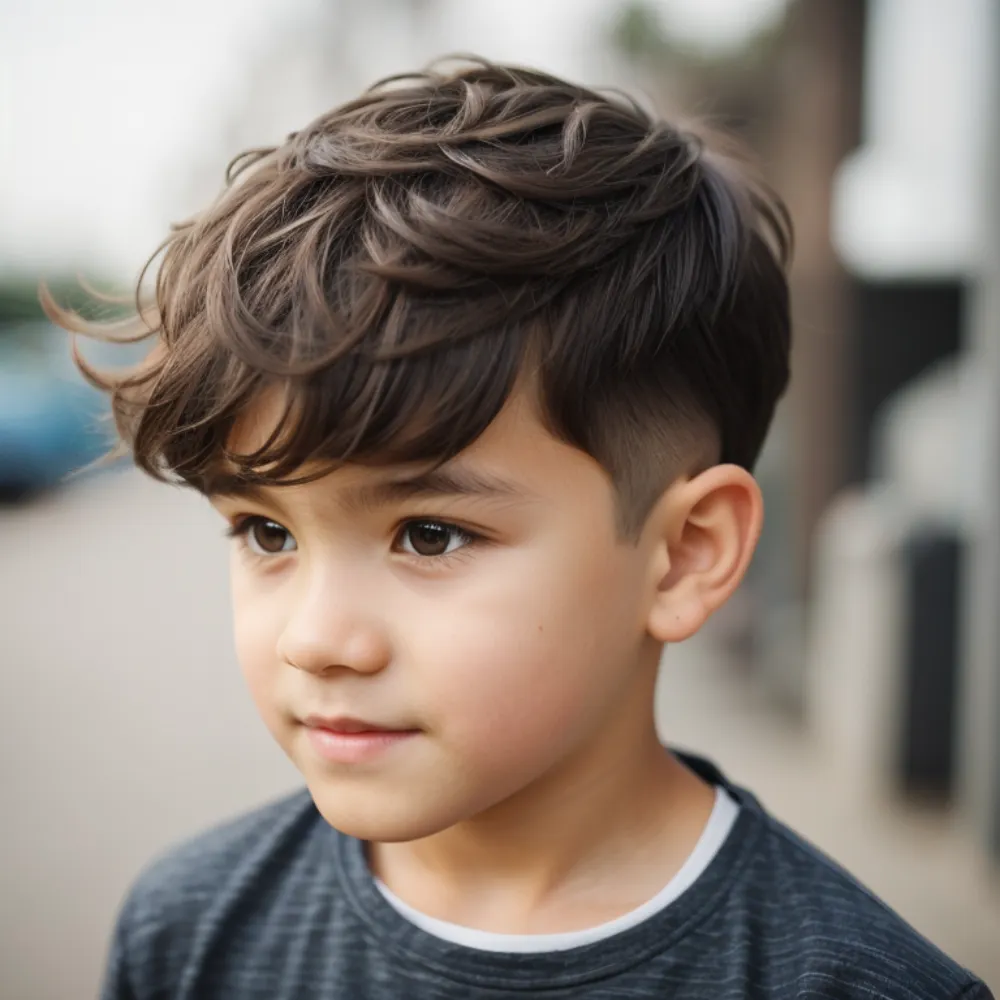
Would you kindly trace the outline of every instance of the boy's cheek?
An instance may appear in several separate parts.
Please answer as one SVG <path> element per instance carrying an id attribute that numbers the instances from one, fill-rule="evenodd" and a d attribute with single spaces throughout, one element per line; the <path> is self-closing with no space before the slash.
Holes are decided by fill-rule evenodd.
<path id="1" fill-rule="evenodd" d="M 424 664 L 414 664 L 415 687 L 432 717 L 428 721 L 459 743 L 480 745 L 495 752 L 511 744 L 518 752 L 533 743 L 550 739 L 556 732 L 574 728 L 583 716 L 589 716 L 591 701 L 599 700 L 617 684 L 615 661 L 623 658 L 611 636 L 596 639 L 582 627 L 586 618 L 568 610 L 559 616 L 499 620 L 467 621 L 435 648 L 426 649 Z"/>
<path id="2" fill-rule="evenodd" d="M 236 657 L 250 694 L 260 713 L 270 725 L 270 715 L 277 709 L 271 705 L 279 664 L 276 650 L 280 624 L 271 610 L 264 606 L 234 602 L 233 617 L 233 634 Z"/>

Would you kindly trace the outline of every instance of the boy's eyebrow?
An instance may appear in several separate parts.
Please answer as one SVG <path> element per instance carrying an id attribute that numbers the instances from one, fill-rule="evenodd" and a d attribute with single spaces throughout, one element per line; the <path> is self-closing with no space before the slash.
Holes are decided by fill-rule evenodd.
<path id="1" fill-rule="evenodd" d="M 343 488 L 337 495 L 337 503 L 347 511 L 368 511 L 410 500 L 423 498 L 456 496 L 514 500 L 528 500 L 533 497 L 527 490 L 503 478 L 457 465 L 453 465 Z M 253 483 L 242 481 L 235 477 L 221 477 L 205 491 L 210 500 L 225 499 L 244 499 L 264 503 L 273 502 L 276 489 Z"/>
<path id="2" fill-rule="evenodd" d="M 412 475 L 399 477 L 347 487 L 338 495 L 338 501 L 346 510 L 370 510 L 414 499 L 451 496 L 474 497 L 493 499 L 523 500 L 530 498 L 525 490 L 502 478 L 460 466 L 455 465 L 441 467 Z"/>

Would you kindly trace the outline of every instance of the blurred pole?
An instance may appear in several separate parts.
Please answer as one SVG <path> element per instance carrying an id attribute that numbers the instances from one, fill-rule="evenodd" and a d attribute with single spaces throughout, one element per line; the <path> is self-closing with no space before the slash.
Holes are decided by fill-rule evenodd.
<path id="1" fill-rule="evenodd" d="M 1000 862 L 1000 201 L 997 197 L 997 179 L 1000 174 L 1000 8 L 991 0 L 983 0 L 983 15 L 990 47 L 983 84 L 987 89 L 982 127 L 988 134 L 977 190 L 982 228 L 981 266 L 970 304 L 968 345 L 973 358 L 971 377 L 981 382 L 975 386 L 983 419 L 968 447 L 970 506 L 972 514 L 969 568 L 966 580 L 968 611 L 962 708 L 963 735 L 961 784 L 964 804 L 986 848 Z"/>
<path id="2" fill-rule="evenodd" d="M 791 277 L 794 331 L 792 379 L 787 406 L 793 418 L 790 425 L 794 489 L 794 577 L 797 596 L 808 597 L 812 541 L 820 515 L 844 483 L 845 347 L 851 323 L 849 283 L 831 245 L 830 210 L 833 182 L 842 161 L 859 144 L 866 0 L 794 0 L 788 11 L 783 96 L 785 106 L 774 155 L 778 186 L 788 202 L 796 227 L 796 247 Z"/>
<path id="3" fill-rule="evenodd" d="M 790 276 L 793 333 L 791 385 L 758 470 L 768 513 L 752 576 L 753 665 L 768 695 L 794 714 L 803 710 L 806 693 L 804 634 L 807 625 L 815 533 L 823 511 L 844 484 L 845 401 L 848 397 L 846 351 L 852 325 L 851 285 L 831 245 L 831 198 L 838 167 L 859 141 L 866 0 L 793 0 L 788 8 L 774 87 L 772 116 L 760 150 L 775 185 L 788 204 L 795 226 L 795 252 Z"/>

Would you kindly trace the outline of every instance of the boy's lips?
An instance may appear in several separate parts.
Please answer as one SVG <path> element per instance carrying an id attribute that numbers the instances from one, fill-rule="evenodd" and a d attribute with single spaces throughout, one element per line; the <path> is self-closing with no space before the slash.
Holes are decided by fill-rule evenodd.
<path id="1" fill-rule="evenodd" d="M 414 732 L 413 728 L 384 725 L 349 716 L 339 716 L 329 717 L 313 714 L 308 716 L 302 721 L 307 728 L 324 730 L 334 733 L 348 735 L 371 733 L 393 733 Z"/>
<path id="2" fill-rule="evenodd" d="M 395 745 L 417 735 L 418 729 L 397 728 L 347 716 L 328 717 L 311 715 L 302 720 L 308 740 L 315 751 L 323 758 L 334 763 L 353 764 L 369 761 L 379 756 Z"/>

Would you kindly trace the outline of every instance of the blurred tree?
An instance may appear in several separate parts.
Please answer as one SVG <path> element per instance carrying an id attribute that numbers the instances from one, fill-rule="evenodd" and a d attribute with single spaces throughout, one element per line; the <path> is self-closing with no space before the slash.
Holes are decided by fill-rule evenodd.
<path id="1" fill-rule="evenodd" d="M 13 326 L 45 319 L 39 300 L 39 280 L 25 275 L 9 275 L 0 275 L 0 335 Z M 123 314 L 128 308 L 127 303 L 120 306 L 95 300 L 76 276 L 60 275 L 46 280 L 47 286 L 61 304 L 81 311 L 89 317 L 107 319 Z"/>
<path id="2" fill-rule="evenodd" d="M 763 144 L 765 126 L 774 119 L 776 105 L 774 64 L 785 43 L 785 25 L 781 21 L 757 32 L 735 49 L 709 50 L 677 38 L 670 33 L 658 9 L 646 0 L 629 0 L 620 9 L 610 28 L 611 43 L 616 52 L 638 71 L 645 86 L 649 87 L 664 111 L 679 114 L 696 114 L 740 135 L 753 145 Z"/>
<path id="3" fill-rule="evenodd" d="M 9 324 L 25 322 L 44 318 L 39 304 L 37 283 L 25 278 L 13 278 L 0 279 L 0 333 Z M 65 294 L 69 283 L 61 280 L 57 284 L 60 292 Z"/>

